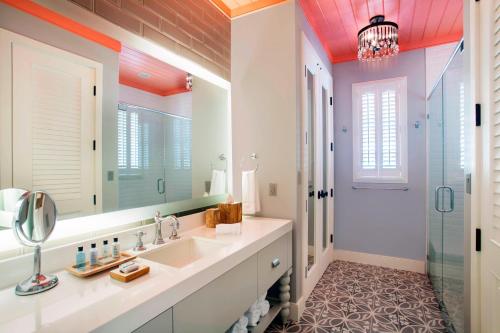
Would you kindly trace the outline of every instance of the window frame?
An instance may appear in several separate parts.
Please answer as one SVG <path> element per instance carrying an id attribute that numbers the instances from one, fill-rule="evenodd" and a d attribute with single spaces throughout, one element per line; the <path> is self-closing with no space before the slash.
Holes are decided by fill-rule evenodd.
<path id="1" fill-rule="evenodd" d="M 352 83 L 352 106 L 353 134 L 352 138 L 353 142 L 353 182 L 358 183 L 383 183 L 404 184 L 408 183 L 408 138 L 407 134 L 408 130 L 407 115 L 407 76 L 380 80 Z M 383 169 L 381 164 L 382 158 L 382 145 L 381 100 L 382 92 L 389 88 L 396 89 L 397 117 L 398 159 L 398 167 L 395 169 Z M 362 148 L 361 125 L 361 107 L 362 95 L 367 92 L 375 92 L 375 157 L 376 161 L 374 170 L 366 170 L 361 167 L 361 154 Z"/>

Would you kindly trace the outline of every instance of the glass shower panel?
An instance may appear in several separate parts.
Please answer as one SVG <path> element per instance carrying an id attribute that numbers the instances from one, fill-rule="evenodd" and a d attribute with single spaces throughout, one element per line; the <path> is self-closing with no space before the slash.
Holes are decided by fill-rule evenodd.
<path id="1" fill-rule="evenodd" d="M 443 195 L 443 205 L 448 212 L 443 214 L 443 302 L 456 332 L 464 332 L 464 311 L 463 307 L 464 297 L 464 192 L 464 96 L 463 59 L 463 53 L 458 51 L 443 76 L 443 98 L 444 140 L 445 144 L 443 169 L 444 173 L 444 185 L 450 188 Z"/>
<path id="2" fill-rule="evenodd" d="M 143 108 L 120 104 L 117 115 L 118 133 L 118 177 L 119 209 L 126 209 L 164 203 L 166 202 L 164 178 L 164 137 L 163 114 Z"/>
<path id="3" fill-rule="evenodd" d="M 442 92 L 443 92 L 442 80 L 441 79 L 433 92 L 428 101 L 428 196 L 428 259 L 427 263 L 428 267 L 427 271 L 437 296 L 442 302 L 443 284 L 442 278 L 443 274 L 443 214 L 436 209 L 436 203 L 440 198 L 436 197 L 436 189 L 443 184 L 443 153 L 444 149 L 443 140 L 443 114 L 442 110 L 443 98 Z"/>
<path id="4" fill-rule="evenodd" d="M 307 202 L 308 230 L 308 259 L 307 257 L 308 263 L 307 267 L 309 271 L 315 262 L 315 238 L 316 234 L 315 221 L 315 165 L 316 167 L 315 161 L 316 157 L 315 150 L 315 112 L 314 110 L 315 106 L 314 97 L 315 99 L 314 75 L 307 69 L 307 135 L 306 140 L 308 141 L 306 158 L 308 165 L 308 198 Z"/>

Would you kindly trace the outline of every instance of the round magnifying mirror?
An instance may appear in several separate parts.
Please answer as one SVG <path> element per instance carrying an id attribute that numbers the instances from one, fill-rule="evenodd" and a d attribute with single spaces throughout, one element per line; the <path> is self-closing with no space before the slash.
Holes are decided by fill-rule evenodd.
<path id="1" fill-rule="evenodd" d="M 40 272 L 41 264 L 41 249 L 40 245 L 45 242 L 52 232 L 55 226 L 57 213 L 56 206 L 54 202 L 47 193 L 40 191 L 27 192 L 22 195 L 17 205 L 17 215 L 13 222 L 14 233 L 18 239 L 23 245 L 35 247 L 34 260 L 34 272 L 32 276 L 16 286 L 16 294 L 24 296 L 34 294 L 45 291 L 57 285 L 59 279 L 55 276 L 45 275 Z"/>
<path id="2" fill-rule="evenodd" d="M 0 230 L 4 229 L 8 229 L 12 227 L 13 220 L 15 215 L 17 211 L 17 204 L 22 195 L 27 192 L 26 190 L 13 188 L 0 190 Z"/>

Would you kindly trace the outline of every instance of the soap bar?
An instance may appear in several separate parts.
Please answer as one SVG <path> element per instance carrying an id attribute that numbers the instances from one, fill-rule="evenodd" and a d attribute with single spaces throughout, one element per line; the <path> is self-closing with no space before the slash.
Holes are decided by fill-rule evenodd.
<path id="1" fill-rule="evenodd" d="M 138 269 L 140 267 L 133 261 L 129 262 L 128 262 L 121 265 L 119 267 L 120 272 L 125 273 L 129 273 L 134 271 Z"/>

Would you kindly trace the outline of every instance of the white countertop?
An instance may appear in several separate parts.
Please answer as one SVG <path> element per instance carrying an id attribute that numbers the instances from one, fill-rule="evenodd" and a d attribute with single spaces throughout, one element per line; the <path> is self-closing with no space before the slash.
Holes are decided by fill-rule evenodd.
<path id="1" fill-rule="evenodd" d="M 251 256 L 286 233 L 292 230 L 292 222 L 288 220 L 245 217 L 242 226 L 242 233 L 238 235 L 215 235 L 215 229 L 200 227 L 181 234 L 183 238 L 193 236 L 220 240 L 229 245 L 183 268 L 174 268 L 140 258 L 135 261 L 150 265 L 150 273 L 129 283 L 122 283 L 111 278 L 107 272 L 85 279 L 75 277 L 65 271 L 55 272 L 59 279 L 59 285 L 47 292 L 30 296 L 15 296 L 13 286 L 0 291 L 0 332 L 58 332 L 119 331 L 132 330 L 145 323 Z"/>

